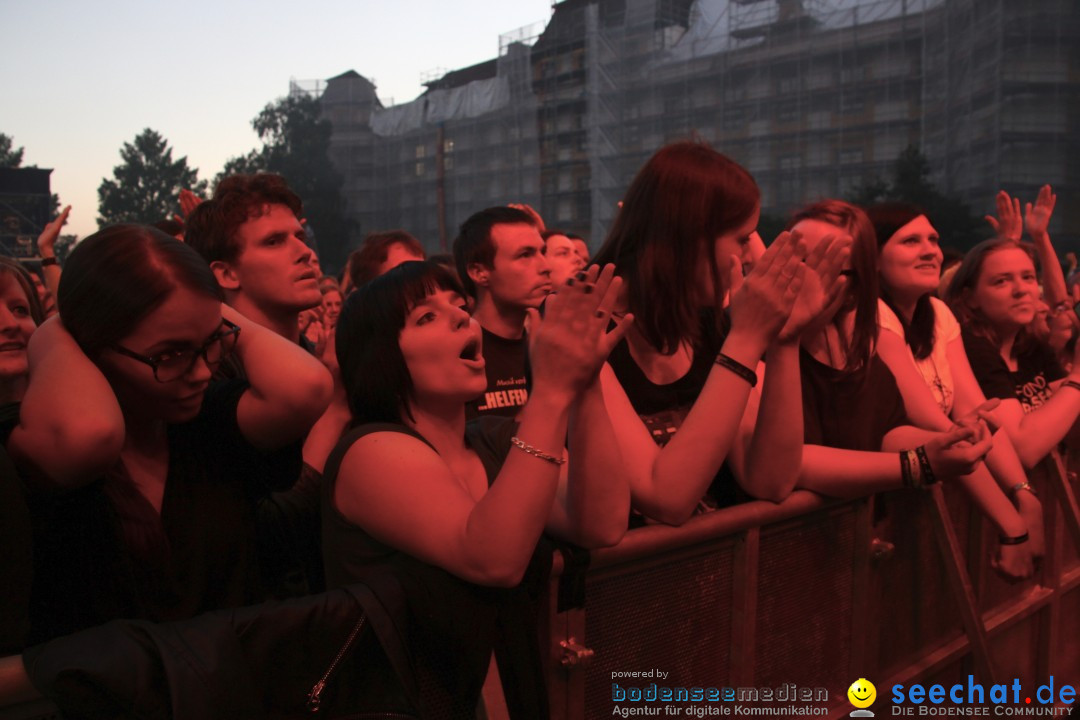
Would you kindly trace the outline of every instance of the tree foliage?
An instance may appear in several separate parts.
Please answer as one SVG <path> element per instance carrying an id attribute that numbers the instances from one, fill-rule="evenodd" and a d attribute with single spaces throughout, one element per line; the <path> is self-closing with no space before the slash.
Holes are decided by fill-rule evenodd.
<path id="1" fill-rule="evenodd" d="M 113 168 L 113 179 L 104 179 L 98 189 L 99 201 L 99 216 L 97 220 L 100 227 L 116 223 L 131 222 L 150 224 L 170 217 L 179 211 L 178 197 L 181 189 L 188 188 L 198 194 L 205 194 L 208 182 L 198 180 L 198 170 L 188 167 L 186 156 L 173 161 L 172 151 L 167 142 L 157 131 L 147 128 L 135 138 L 134 143 L 125 143 L 120 152 L 123 163 Z"/>
<path id="2" fill-rule="evenodd" d="M 318 239 L 321 262 L 324 268 L 335 269 L 343 267 L 345 250 L 354 224 L 345 216 L 345 204 L 341 193 L 343 180 L 330 161 L 329 154 L 331 131 L 330 122 L 321 116 L 320 103 L 315 97 L 296 93 L 267 105 L 251 123 L 263 145 L 247 154 L 230 159 L 217 179 L 236 173 L 272 172 L 282 175 L 290 187 L 303 201 L 307 228 Z"/>
<path id="3" fill-rule="evenodd" d="M 924 210 L 941 237 L 943 245 L 966 250 L 987 236 L 987 227 L 983 221 L 972 214 L 970 207 L 957 198 L 943 194 L 930 179 L 930 166 L 926 157 L 915 146 L 908 146 L 898 157 L 894 164 L 892 182 L 879 178 L 854 189 L 849 195 L 848 200 L 863 207 L 879 202 L 890 201 L 910 203 Z"/>
<path id="4" fill-rule="evenodd" d="M 23 159 L 24 148 L 13 149 L 13 139 L 5 134 L 0 133 L 0 168 L 16 168 L 20 167 Z"/>

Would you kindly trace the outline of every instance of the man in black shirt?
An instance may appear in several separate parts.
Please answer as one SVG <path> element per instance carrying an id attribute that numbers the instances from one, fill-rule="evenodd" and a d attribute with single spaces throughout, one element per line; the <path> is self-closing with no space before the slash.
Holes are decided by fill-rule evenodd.
<path id="1" fill-rule="evenodd" d="M 483 330 L 482 352 L 486 362 L 487 389 L 482 396 L 468 405 L 466 411 L 469 419 L 485 414 L 515 416 L 527 399 L 527 340 L 524 326 L 527 309 L 540 307 L 552 287 L 549 267 L 544 254 L 544 242 L 530 214 L 512 207 L 493 207 L 478 212 L 464 222 L 454 244 L 454 259 L 464 287 L 475 299 L 474 316 Z"/>

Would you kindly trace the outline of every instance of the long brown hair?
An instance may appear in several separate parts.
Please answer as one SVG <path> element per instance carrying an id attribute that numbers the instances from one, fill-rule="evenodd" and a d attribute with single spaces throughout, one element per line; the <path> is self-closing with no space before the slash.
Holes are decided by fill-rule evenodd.
<path id="1" fill-rule="evenodd" d="M 624 202 L 605 241 L 592 262 L 599 264 L 615 263 L 617 273 L 627 285 L 630 312 L 635 315 L 635 325 L 647 341 L 661 353 L 673 353 L 682 342 L 699 340 L 701 320 L 695 281 L 702 263 L 713 273 L 717 310 L 723 299 L 724 279 L 715 256 L 715 239 L 745 223 L 759 207 L 761 193 L 751 174 L 737 163 L 701 142 L 680 142 L 660 148 L 638 172 L 627 191 Z"/>
<path id="2" fill-rule="evenodd" d="M 794 213 L 788 225 L 788 230 L 802 220 L 816 220 L 828 223 L 844 230 L 852 237 L 851 263 L 854 275 L 849 278 L 845 299 L 833 321 L 844 343 L 845 361 L 845 371 L 865 370 L 868 366 L 878 337 L 878 280 L 876 263 L 877 249 L 874 229 L 866 213 L 855 205 L 836 199 L 826 199 L 808 206 Z M 854 311 L 854 327 L 850 338 L 846 336 L 842 321 L 844 314 Z"/>
<path id="3" fill-rule="evenodd" d="M 1031 248 L 1013 240 L 995 237 L 981 242 L 968 251 L 955 273 L 946 291 L 945 299 L 962 327 L 966 328 L 976 335 L 987 339 L 997 347 L 1001 347 L 1002 339 L 993 324 L 979 308 L 971 308 L 966 301 L 974 291 L 982 272 L 986 257 L 995 252 L 1008 249 L 1021 249 L 1035 262 L 1034 254 Z M 1028 328 L 1021 328 L 1013 344 L 1013 357 L 1025 353 L 1040 342 Z"/>
<path id="4" fill-rule="evenodd" d="M 898 318 L 904 330 L 906 341 L 916 359 L 924 359 L 932 353 L 934 344 L 936 317 L 931 300 L 931 292 L 927 292 L 918 299 L 909 322 L 894 301 L 887 287 L 881 284 L 880 293 L 882 299 Z M 866 213 L 873 225 L 877 238 L 878 255 L 887 242 L 902 228 L 925 213 L 922 209 L 910 204 L 894 202 L 877 204 L 867 208 Z"/>

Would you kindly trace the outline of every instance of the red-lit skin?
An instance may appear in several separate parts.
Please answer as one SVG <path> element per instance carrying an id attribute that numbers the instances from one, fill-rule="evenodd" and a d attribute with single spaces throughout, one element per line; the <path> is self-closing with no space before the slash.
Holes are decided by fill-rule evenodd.
<path id="1" fill-rule="evenodd" d="M 995 328 L 1001 337 L 1007 338 L 1008 350 L 1020 329 L 1033 321 L 1036 313 L 1036 304 L 1039 294 L 1038 279 L 1033 262 L 1026 252 L 1018 248 L 1004 248 L 986 255 L 979 277 L 972 294 L 968 301 L 970 306 L 978 309 Z"/>
<path id="2" fill-rule="evenodd" d="M 545 255 L 551 270 L 551 281 L 554 288 L 565 284 L 566 280 L 573 276 L 584 268 L 586 263 L 576 252 L 572 241 L 564 235 L 551 235 L 545 241 Z"/>
<path id="3" fill-rule="evenodd" d="M 590 259 L 590 254 L 588 246 L 584 240 L 575 238 L 570 240 L 573 245 L 575 253 L 579 256 L 586 265 Z"/>
<path id="4" fill-rule="evenodd" d="M 467 270 L 477 289 L 477 300 L 474 314 L 481 326 L 497 335 L 510 339 L 522 337 L 526 312 L 529 308 L 539 308 L 552 288 L 551 271 L 544 254 L 544 242 L 534 225 L 525 223 L 495 224 L 491 230 L 491 238 L 496 250 L 491 268 L 476 263 Z"/>
<path id="5" fill-rule="evenodd" d="M 629 470 L 635 507 L 648 517 L 669 524 L 680 524 L 688 518 L 723 462 L 731 462 L 741 485 L 753 496 L 781 501 L 794 487 L 802 446 L 801 418 L 791 412 L 801 404 L 791 399 L 800 397 L 797 340 L 800 329 L 793 326 L 783 341 L 777 336 L 788 320 L 804 274 L 800 262 L 805 253 L 798 239 L 785 236 L 774 243 L 744 280 L 740 272 L 761 210 L 757 208 L 743 223 L 712 239 L 716 268 L 699 261 L 694 278 L 685 279 L 694 289 L 694 302 L 702 308 L 713 307 L 732 289 L 731 328 L 720 351 L 742 365 L 763 372 L 759 360 L 768 349 L 768 389 L 762 394 L 760 383 L 754 390 L 741 376 L 716 364 L 682 426 L 663 449 L 655 445 L 609 365 L 601 375 L 606 403 Z M 653 346 L 632 327 L 627 336 L 631 356 L 644 374 L 655 384 L 669 384 L 686 375 L 694 360 L 692 344 L 686 339 L 668 355 Z M 760 415 L 760 432 L 755 431 L 756 416 Z M 737 288 L 729 288 L 728 283 L 741 281 Z"/>
<path id="6" fill-rule="evenodd" d="M 180 423 L 193 419 L 198 413 L 212 373 L 201 357 L 186 375 L 174 381 L 162 383 L 155 379 L 153 370 L 149 365 L 111 350 L 106 350 L 97 363 L 112 387 L 129 426 L 155 422 Z M 221 328 L 221 303 L 209 296 L 180 287 L 174 290 L 162 304 L 149 314 L 118 344 L 125 348 L 148 357 L 153 357 L 166 351 L 199 348 Z"/>
<path id="7" fill-rule="evenodd" d="M 377 275 L 381 275 L 405 262 L 416 261 L 421 261 L 425 259 L 423 254 L 418 255 L 402 243 L 393 243 L 387 247 L 387 255 L 386 260 L 381 263 Z"/>
<path id="8" fill-rule="evenodd" d="M 934 400 L 922 376 L 918 373 L 903 339 L 888 330 L 881 330 L 875 349 L 893 373 L 914 427 L 898 427 L 885 436 L 882 449 L 898 449 L 924 444 L 941 469 L 940 452 L 931 448 L 954 425 Z M 881 248 L 879 268 L 883 281 L 902 305 L 913 308 L 919 297 L 936 288 L 941 258 L 936 233 L 925 217 L 920 216 L 897 231 Z M 895 486 L 897 470 L 889 467 L 895 457 L 890 453 L 858 453 L 807 445 L 803 454 L 808 476 L 801 486 L 830 494 L 842 493 L 844 489 L 830 485 L 831 480 L 817 481 L 818 475 L 840 476 L 842 467 L 867 482 L 875 473 L 879 461 L 892 477 L 881 476 L 881 489 Z M 1028 525 L 996 484 L 987 467 L 980 464 L 973 472 L 958 477 L 958 481 L 1004 535 L 1020 535 Z M 957 394 L 956 408 L 967 414 L 986 401 L 969 370 L 965 356 L 953 363 Z M 1032 545 L 1024 547 L 1000 546 L 994 564 L 1010 577 L 1027 577 L 1033 572 Z M 823 330 L 814 337 L 804 337 L 804 346 L 821 361 L 844 356 L 845 349 L 840 336 L 832 325 L 825 325 Z M 826 236 L 839 235 L 852 240 L 847 230 L 816 218 L 798 222 L 792 230 L 801 234 L 811 252 Z M 1024 480 L 1024 473 L 1011 447 L 1001 446 L 988 464 L 1011 485 Z M 842 321 L 846 336 L 850 337 L 854 327 L 854 313 L 849 313 Z M 823 320 L 830 322 L 845 298 L 839 296 Z M 962 341 L 957 338 L 955 351 L 963 352 Z M 814 470 L 822 462 L 827 463 L 824 473 Z M 1030 509 L 1041 518 L 1041 508 Z"/>
<path id="9" fill-rule="evenodd" d="M 611 472 L 621 465 L 594 375 L 619 334 L 606 335 L 608 312 L 596 312 L 602 302 L 608 309 L 618 288 L 610 265 L 599 282 L 597 268 L 590 272 L 598 292 L 586 294 L 583 283 L 560 294 L 543 319 L 533 310 L 533 389 L 519 416 L 518 437 L 534 446 L 559 455 L 569 435 L 571 447 L 589 448 L 563 466 L 541 460 L 526 452 L 511 450 L 490 488 L 478 455 L 465 443 L 465 403 L 487 386 L 483 362 L 478 352 L 481 328 L 465 309 L 464 299 L 450 290 L 437 290 L 409 310 L 397 339 L 413 386 L 403 422 L 417 431 L 428 444 L 401 433 L 371 432 L 351 446 L 343 459 L 333 502 L 344 516 L 384 543 L 478 585 L 509 587 L 519 583 L 542 530 L 589 547 L 614 544 L 624 533 L 630 505 L 625 473 Z"/>
<path id="10" fill-rule="evenodd" d="M 426 298 L 409 312 L 399 338 L 400 347 L 412 380 L 416 402 L 421 405 L 432 398 L 449 398 L 457 404 L 463 404 L 485 391 L 487 385 L 481 346 L 482 334 L 478 323 L 468 314 L 464 299 L 453 291 L 440 290 Z M 475 341 L 478 349 L 475 359 L 461 358 L 461 352 L 471 341 Z"/>
<path id="11" fill-rule="evenodd" d="M 332 289 L 323 294 L 322 309 L 322 319 L 327 328 L 332 328 L 336 325 L 342 304 L 342 298 L 341 293 Z"/>
<path id="12" fill-rule="evenodd" d="M 322 299 L 317 274 L 311 263 L 312 254 L 305 241 L 305 231 L 297 218 L 286 205 L 264 205 L 260 214 L 255 215 L 237 229 L 235 237 L 240 249 L 233 262 L 214 261 L 211 266 L 226 295 L 226 301 L 248 318 L 295 342 L 299 339 L 298 315 L 301 311 L 321 305 Z"/>
<path id="13" fill-rule="evenodd" d="M 919 298 L 935 290 L 939 283 L 943 258 L 938 234 L 925 215 L 920 215 L 899 229 L 882 246 L 879 256 L 879 274 L 882 285 L 909 320 Z"/>
<path id="14" fill-rule="evenodd" d="M 27 344 L 37 326 L 30 314 L 29 302 L 21 285 L 10 272 L 0 272 L 0 399 L 4 402 L 16 402 L 21 400 L 26 388 L 28 368 Z"/>

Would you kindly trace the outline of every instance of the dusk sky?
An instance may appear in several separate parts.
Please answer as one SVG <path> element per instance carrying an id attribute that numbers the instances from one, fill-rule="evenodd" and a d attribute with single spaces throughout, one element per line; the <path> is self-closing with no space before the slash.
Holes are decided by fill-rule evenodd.
<path id="1" fill-rule="evenodd" d="M 551 0 L 464 0 L 457 2 L 414 0 L 391 2 L 309 0 L 305 3 L 268 0 L 257 2 L 189 0 L 183 4 L 136 0 L 58 1 L 0 0 L 0 23 L 6 34 L 0 46 L 0 130 L 25 149 L 24 164 L 52 168 L 52 190 L 74 208 L 65 232 L 83 236 L 97 230 L 97 188 L 120 162 L 119 148 L 149 126 L 169 140 L 175 158 L 186 156 L 201 178 L 212 179 L 228 158 L 245 153 L 259 144 L 249 121 L 268 103 L 286 94 L 290 80 L 327 79 L 352 68 L 375 82 L 383 104 L 407 102 L 421 93 L 420 75 L 436 69 L 457 69 L 497 56 L 499 35 L 550 18 Z"/>

